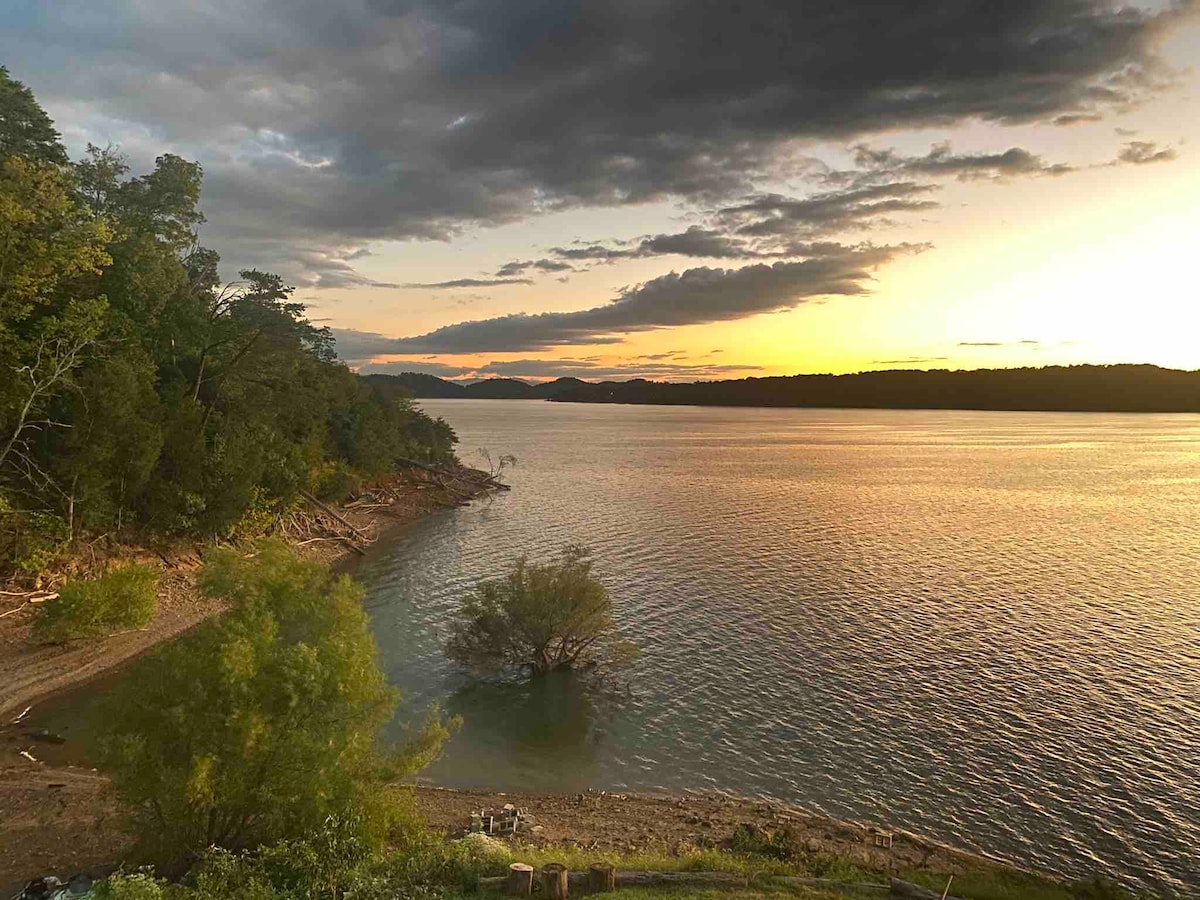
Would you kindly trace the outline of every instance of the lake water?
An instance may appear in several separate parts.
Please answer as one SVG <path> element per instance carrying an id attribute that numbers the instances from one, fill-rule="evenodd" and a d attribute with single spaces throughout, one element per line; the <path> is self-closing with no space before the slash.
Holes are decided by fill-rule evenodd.
<path id="1" fill-rule="evenodd" d="M 475 447 L 518 456 L 510 494 L 427 519 L 359 564 L 384 665 L 406 694 L 408 714 L 436 701 L 465 717 L 465 726 L 427 776 L 437 784 L 555 792 L 591 787 L 648 791 L 728 791 L 891 824 L 1021 863 L 1064 873 L 1104 873 L 1165 890 L 1195 890 L 1200 873 L 1200 416 L 672 408 L 460 400 L 422 402 L 458 430 L 464 461 L 476 462 Z M 568 678 L 529 687 L 472 686 L 441 654 L 439 634 L 460 597 L 480 578 L 502 573 L 519 553 L 543 560 L 571 541 L 588 545 L 614 600 L 620 631 L 642 648 L 625 700 L 589 696 Z"/>

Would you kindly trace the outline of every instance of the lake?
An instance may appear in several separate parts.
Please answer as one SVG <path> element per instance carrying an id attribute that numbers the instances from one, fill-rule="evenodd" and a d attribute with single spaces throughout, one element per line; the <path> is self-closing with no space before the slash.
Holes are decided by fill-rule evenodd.
<path id="1" fill-rule="evenodd" d="M 1182 890 L 1200 885 L 1200 422 L 1198 416 L 753 409 L 580 405 L 524 401 L 430 400 L 421 404 L 457 429 L 465 462 L 478 464 L 475 447 L 518 456 L 509 493 L 423 521 L 358 564 L 386 671 L 405 690 L 407 716 L 436 701 L 465 718 L 465 726 L 426 776 L 438 784 L 545 792 L 595 788 L 644 791 L 720 791 L 779 800 L 837 816 L 886 823 L 1031 866 L 1072 874 L 1103 873 L 1159 889 Z M 568 678 L 520 688 L 471 684 L 440 653 L 440 634 L 457 601 L 481 577 L 499 575 L 521 554 L 544 560 L 572 541 L 592 547 L 598 574 L 611 591 L 620 632 L 642 648 L 625 697 L 592 696 Z"/>

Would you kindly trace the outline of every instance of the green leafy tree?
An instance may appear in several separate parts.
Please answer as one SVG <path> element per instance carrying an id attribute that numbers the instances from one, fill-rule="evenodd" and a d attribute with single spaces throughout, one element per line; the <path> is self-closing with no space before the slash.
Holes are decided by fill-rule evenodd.
<path id="1" fill-rule="evenodd" d="M 183 641 L 160 650 L 117 692 L 104 716 L 110 724 L 101 759 L 133 813 L 133 825 L 158 861 L 189 861 L 211 845 L 236 850 L 313 833 L 331 816 L 354 823 L 358 837 L 374 846 L 381 842 L 391 822 L 388 785 L 433 760 L 449 731 L 436 713 L 410 745 L 382 754 L 376 744 L 376 730 L 390 718 L 397 696 L 381 674 L 361 603 L 361 590 L 347 576 L 335 577 L 319 564 L 298 561 L 282 543 L 267 541 L 249 559 L 230 549 L 215 551 L 200 576 L 203 590 L 230 603 L 230 610 Z"/>
<path id="2" fill-rule="evenodd" d="M 30 159 L 62 166 L 68 162 L 67 155 L 60 141 L 60 136 L 49 117 L 36 101 L 31 91 L 24 85 L 11 77 L 6 67 L 0 65 L 0 158 L 19 155 Z"/>
<path id="3" fill-rule="evenodd" d="M 538 675 L 562 668 L 575 667 L 600 660 L 612 623 L 612 603 L 602 585 L 592 574 L 587 550 L 573 546 L 566 548 L 556 563 L 534 564 L 520 557 L 511 573 L 502 578 L 484 581 L 465 599 L 453 623 L 445 649 L 452 660 L 471 669 L 486 673 L 499 673 L 517 668 Z"/>

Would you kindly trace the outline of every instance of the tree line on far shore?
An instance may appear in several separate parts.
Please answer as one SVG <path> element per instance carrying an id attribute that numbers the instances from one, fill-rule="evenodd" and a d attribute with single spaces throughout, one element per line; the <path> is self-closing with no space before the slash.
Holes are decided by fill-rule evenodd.
<path id="1" fill-rule="evenodd" d="M 221 281 L 218 254 L 199 244 L 201 167 L 170 153 L 158 157 L 153 171 L 134 176 L 118 151 L 89 146 L 84 160 L 72 164 L 51 121 L 28 89 L 0 69 L 0 569 L 35 573 L 76 536 L 138 529 L 160 535 L 226 535 L 243 519 L 286 503 L 302 489 L 333 498 L 360 479 L 392 471 L 399 457 L 436 462 L 448 460 L 456 437 L 449 427 L 411 405 L 408 393 L 393 385 L 368 383 L 337 361 L 330 332 L 311 323 L 281 277 L 248 269 L 233 284 Z"/>
<path id="2" fill-rule="evenodd" d="M 510 378 L 494 378 L 464 384 L 417 373 L 366 376 L 374 382 L 407 388 L 416 398 L 541 399 L 568 402 L 726 406 L 1125 412 L 1200 412 L 1200 371 L 1184 371 L 1149 365 L 1120 364 L 1059 366 L 966 370 L 886 370 L 837 375 L 829 374 L 764 377 L 684 383 L 657 382 L 639 378 L 623 381 L 586 382 L 570 376 L 535 385 Z"/>

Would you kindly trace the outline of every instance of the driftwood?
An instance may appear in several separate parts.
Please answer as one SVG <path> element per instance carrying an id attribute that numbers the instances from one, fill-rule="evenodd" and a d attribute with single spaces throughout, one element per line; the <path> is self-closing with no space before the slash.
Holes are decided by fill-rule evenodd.
<path id="1" fill-rule="evenodd" d="M 300 490 L 299 493 L 305 500 L 340 523 L 361 539 L 365 541 L 370 541 L 369 535 L 367 535 L 336 511 L 305 490 Z"/>
<path id="2" fill-rule="evenodd" d="M 910 900 L 959 900 L 959 898 L 948 897 L 946 892 L 940 893 L 893 877 L 890 881 L 890 896 Z"/>
<path id="3" fill-rule="evenodd" d="M 493 476 L 481 472 L 482 478 L 471 477 L 464 469 L 454 470 L 436 466 L 406 458 L 397 458 L 397 462 L 407 466 L 414 467 L 428 472 L 432 474 L 480 484 L 485 484 L 495 489 L 502 490 L 511 490 L 510 486 L 499 481 Z"/>

